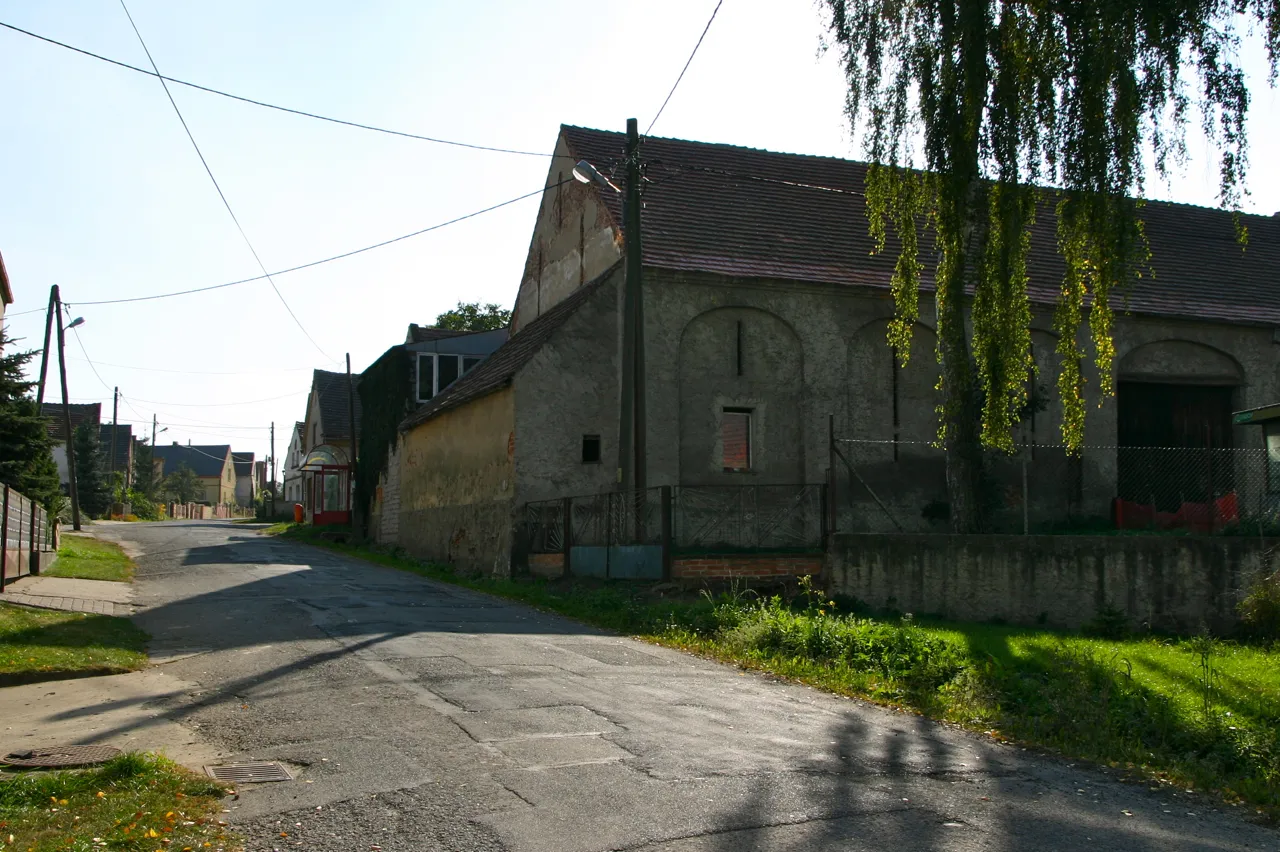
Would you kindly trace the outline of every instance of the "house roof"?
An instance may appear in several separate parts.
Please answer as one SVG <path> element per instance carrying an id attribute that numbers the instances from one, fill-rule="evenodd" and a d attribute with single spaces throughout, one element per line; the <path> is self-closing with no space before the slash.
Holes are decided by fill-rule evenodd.
<path id="1" fill-rule="evenodd" d="M 433 326 L 421 326 L 411 323 L 408 327 L 408 332 L 406 338 L 406 343 L 421 343 L 463 335 L 471 332 L 464 330 L 445 329 Z"/>
<path id="2" fill-rule="evenodd" d="M 255 454 L 252 452 L 236 452 L 232 451 L 232 456 L 235 473 L 237 477 L 251 477 L 254 463 Z"/>
<path id="3" fill-rule="evenodd" d="M 646 266 L 738 276 L 888 288 L 896 258 L 894 248 L 873 256 L 864 193 L 867 164 L 843 159 L 789 154 L 726 145 L 647 137 L 641 147 L 649 181 L 645 188 L 643 253 Z M 1280 217 L 1242 215 L 1250 236 L 1246 250 L 1238 244 L 1232 214 L 1220 210 L 1165 202 L 1147 202 L 1141 211 L 1152 255 L 1151 274 L 1135 282 L 1126 290 L 1124 307 L 1133 312 L 1245 323 L 1280 324 Z M 1065 267 L 1057 250 L 1056 215 L 1048 203 L 1037 214 L 1028 266 L 1032 301 L 1052 306 L 1058 298 Z M 605 174 L 621 173 L 625 135 L 564 125 L 560 130 L 573 158 L 587 158 Z M 602 191 L 599 196 L 616 222 L 622 222 L 621 195 Z M 935 264 L 926 259 L 923 286 L 932 290 Z M 922 238 L 922 255 L 933 250 Z"/>
<path id="4" fill-rule="evenodd" d="M 56 442 L 65 442 L 66 438 L 64 426 L 63 408 L 61 403 L 46 402 L 42 404 L 41 415 L 46 421 L 49 436 Z M 101 403 L 89 403 L 85 404 L 69 404 L 71 427 L 73 431 L 83 422 L 99 423 L 101 419 Z"/>
<path id="5" fill-rule="evenodd" d="M 313 392 L 318 398 L 322 430 L 322 441 L 350 438 L 348 391 L 347 374 L 316 369 L 313 373 Z M 361 414 L 361 403 L 358 391 L 360 375 L 352 374 L 352 387 L 354 399 L 355 417 L 358 433 Z"/>
<path id="6" fill-rule="evenodd" d="M 528 363 L 546 341 L 621 264 L 620 260 L 599 276 L 581 287 L 528 324 L 518 333 L 512 336 L 482 362 L 427 403 L 417 409 L 402 421 L 399 428 L 404 431 L 429 420 L 442 413 L 494 392 L 509 384 L 517 371 Z"/>
<path id="7" fill-rule="evenodd" d="M 4 265 L 2 253 L 0 255 L 0 299 L 6 305 L 14 303 L 14 298 L 9 279 Z"/>
<path id="8" fill-rule="evenodd" d="M 115 428 L 117 437 L 115 447 L 115 470 L 127 472 L 133 443 L 132 424 L 117 424 Z M 112 423 L 100 424 L 99 439 L 104 461 L 107 466 L 111 468 L 111 445 Z"/>
<path id="9" fill-rule="evenodd" d="M 227 455 L 231 452 L 229 445 L 187 445 L 174 444 L 155 446 L 153 458 L 164 460 L 164 471 L 166 475 L 174 473 L 181 464 L 186 464 L 198 477 L 221 477 Z"/>

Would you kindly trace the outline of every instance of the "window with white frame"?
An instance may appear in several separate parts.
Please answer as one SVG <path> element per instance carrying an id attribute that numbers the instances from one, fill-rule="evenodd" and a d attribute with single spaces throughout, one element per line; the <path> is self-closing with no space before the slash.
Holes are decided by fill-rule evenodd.
<path id="1" fill-rule="evenodd" d="M 417 393 L 418 402 L 427 402 L 481 362 L 482 357 L 449 354 L 422 353 L 418 354 Z"/>

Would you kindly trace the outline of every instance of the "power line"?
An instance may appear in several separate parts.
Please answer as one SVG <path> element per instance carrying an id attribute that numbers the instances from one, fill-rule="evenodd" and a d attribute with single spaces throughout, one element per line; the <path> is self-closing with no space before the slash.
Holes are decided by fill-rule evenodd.
<path id="1" fill-rule="evenodd" d="M 95 364 L 89 357 L 79 333 L 78 328 L 73 328 L 77 342 L 81 349 L 95 376 L 105 389 L 111 391 L 112 387 L 105 382 L 100 375 Z M 57 320 L 61 323 L 62 319 L 60 315 Z"/>
<path id="2" fill-rule="evenodd" d="M 305 328 L 282 295 L 238 219 L 216 179 L 171 93 L 165 79 L 161 76 L 157 66 L 127 7 L 124 0 L 119 1 L 165 93 L 219 196 L 254 258 L 286 310 L 302 332 L 317 350 L 328 360 L 335 361 L 319 345 Z"/>
<path id="3" fill-rule="evenodd" d="M 0 26 L 47 43 L 129 70 L 179 85 L 238 101 L 269 109 L 331 123 L 394 136 L 473 150 L 529 156 L 553 158 L 572 158 L 568 155 L 561 155 L 461 142 L 370 125 L 270 103 L 171 77 L 95 53 L 21 28 L 1 21 Z"/>
<path id="4" fill-rule="evenodd" d="M 268 374 L 282 372 L 312 371 L 314 367 L 282 368 L 275 368 L 263 370 L 221 371 L 198 371 L 142 367 L 134 365 L 124 365 L 105 362 L 97 362 L 102 366 L 129 370 L 186 375 L 234 376 Z M 73 358 L 72 360 L 86 360 Z"/>
<path id="5" fill-rule="evenodd" d="M 672 96 L 675 92 L 689 67 L 718 12 L 724 0 L 719 0 L 694 48 L 662 105 L 643 135 L 647 137 L 665 109 Z"/>
<path id="6" fill-rule="evenodd" d="M 279 276 L 307 269 L 377 249 L 461 222 L 541 194 L 573 180 L 569 178 L 502 202 L 416 231 L 333 256 L 291 267 L 271 273 L 272 276 Z M 210 291 L 262 280 L 268 276 L 262 275 L 209 286 L 153 295 L 110 300 L 76 301 L 74 305 L 85 306 L 128 303 L 153 300 Z"/>
<path id="7" fill-rule="evenodd" d="M 232 406 L 258 404 L 287 398 L 310 392 L 310 387 L 304 390 L 296 391 L 273 397 L 254 400 L 231 402 L 209 403 L 197 403 L 191 404 L 171 402 L 164 402 L 133 398 L 139 403 L 160 404 L 177 407 L 212 407 L 216 408 Z"/>

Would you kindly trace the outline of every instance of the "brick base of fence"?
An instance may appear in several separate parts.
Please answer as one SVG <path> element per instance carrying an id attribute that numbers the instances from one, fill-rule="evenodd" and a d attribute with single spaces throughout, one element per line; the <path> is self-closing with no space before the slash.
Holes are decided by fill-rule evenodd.
<path id="1" fill-rule="evenodd" d="M 739 554 L 735 555 L 680 557 L 673 559 L 671 573 L 673 579 L 728 578 L 732 577 L 753 578 L 771 578 L 819 574 L 822 568 L 823 558 L 821 554 L 802 555 Z"/>
<path id="2" fill-rule="evenodd" d="M 536 576 L 551 577 L 561 577 L 564 573 L 564 555 L 560 553 L 534 553 L 528 555 L 528 566 L 531 573 Z"/>

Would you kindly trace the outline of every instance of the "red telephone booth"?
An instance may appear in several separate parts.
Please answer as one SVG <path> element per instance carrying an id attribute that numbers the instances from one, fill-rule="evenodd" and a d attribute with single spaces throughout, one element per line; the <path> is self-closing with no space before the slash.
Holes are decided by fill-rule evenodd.
<path id="1" fill-rule="evenodd" d="M 308 479 L 305 484 L 307 516 L 310 522 L 318 526 L 344 524 L 350 524 L 351 498 L 350 465 L 345 450 L 328 444 L 315 447 L 309 452 L 300 469 Z"/>

